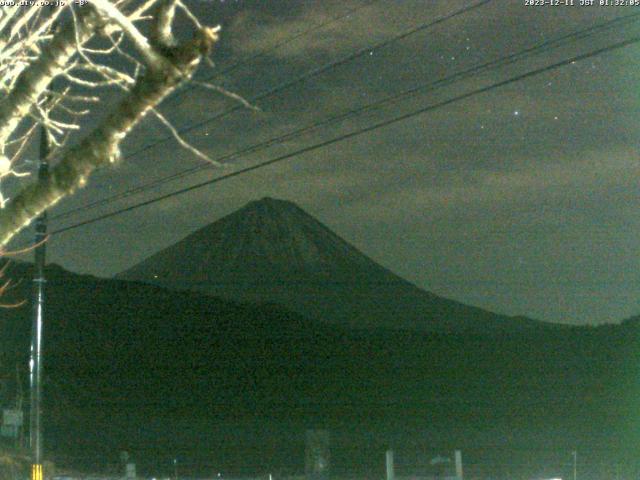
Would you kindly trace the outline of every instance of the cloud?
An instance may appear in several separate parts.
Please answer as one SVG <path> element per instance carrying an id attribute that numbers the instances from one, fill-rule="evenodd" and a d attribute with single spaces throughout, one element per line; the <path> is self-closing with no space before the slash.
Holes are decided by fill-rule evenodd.
<path id="1" fill-rule="evenodd" d="M 394 24 L 384 19 L 385 6 L 379 2 L 370 2 L 371 6 L 349 0 L 349 2 L 325 2 L 320 9 L 317 5 L 307 4 L 295 17 L 283 18 L 275 15 L 266 10 L 241 11 L 235 18 L 231 26 L 233 51 L 240 55 L 255 54 L 310 30 L 318 31 L 311 37 L 305 36 L 286 43 L 279 48 L 270 51 L 270 55 L 277 59 L 295 59 L 322 54 L 334 54 L 359 48 L 364 43 L 376 42 L 396 32 Z M 350 11 L 354 13 L 339 20 L 334 20 Z"/>
<path id="2" fill-rule="evenodd" d="M 55 255 L 77 270 L 114 273 L 252 200 L 267 195 L 293 200 L 374 258 L 423 287 L 495 310 L 577 321 L 611 319 L 638 306 L 636 301 L 623 300 L 616 292 L 632 297 L 633 279 L 628 273 L 637 255 L 637 243 L 630 232 L 638 223 L 632 203 L 637 196 L 637 129 L 639 69 L 633 67 L 639 49 L 629 48 L 485 93 L 339 143 L 300 155 L 278 164 L 87 228 L 78 238 L 73 234 L 57 241 Z M 620 13 L 614 9 L 526 9 L 520 2 L 492 2 L 488 7 L 378 51 L 260 101 L 261 114 L 240 110 L 187 135 L 194 143 L 216 157 L 445 76 Z M 409 1 L 377 1 L 346 19 L 278 48 L 224 78 L 225 85 L 249 98 L 328 62 L 468 3 Z M 231 14 L 224 39 L 232 48 L 229 64 L 363 4 L 353 1 L 304 2 L 284 0 L 276 2 L 254 2 L 252 8 Z M 370 124 L 438 102 L 595 46 L 591 40 L 573 43 L 564 50 L 413 97 L 313 133 L 233 161 L 237 167 L 258 163 Z M 111 186 L 116 192 L 200 163 L 171 142 L 145 152 L 113 172 L 103 172 L 73 202 L 83 203 L 102 195 Z M 179 128 L 204 120 L 234 105 L 199 89 L 164 107 Z M 218 175 L 223 171 L 213 170 L 152 191 L 138 200 Z M 137 147 L 165 133 L 150 121 L 130 143 Z M 101 255 L 76 255 L 77 250 L 94 250 L 100 245 Z M 116 242 L 108 241 L 113 228 L 122 233 Z M 123 244 L 130 245 L 129 255 L 121 256 Z M 596 284 L 601 291 L 589 297 Z"/>

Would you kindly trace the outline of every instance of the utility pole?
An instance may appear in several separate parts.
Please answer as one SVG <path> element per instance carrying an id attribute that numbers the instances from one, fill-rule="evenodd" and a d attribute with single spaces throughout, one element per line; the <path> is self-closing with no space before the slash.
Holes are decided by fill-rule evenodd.
<path id="1" fill-rule="evenodd" d="M 20 364 L 16 362 L 16 391 L 15 410 L 21 415 L 23 415 L 23 388 L 20 369 Z M 18 429 L 16 441 L 16 449 L 25 447 L 24 439 L 24 423 L 25 422 L 21 421 Z"/>
<path id="2" fill-rule="evenodd" d="M 463 468 L 461 451 L 459 450 L 455 450 L 454 454 L 455 462 L 455 471 L 457 480 L 463 480 Z"/>
<path id="3" fill-rule="evenodd" d="M 394 454 L 393 450 L 390 449 L 386 451 L 386 480 L 394 480 L 395 478 L 394 465 Z"/>
<path id="4" fill-rule="evenodd" d="M 43 480 L 43 472 L 42 461 L 43 457 L 42 444 L 41 409 L 41 402 L 42 390 L 41 386 L 42 368 L 42 348 L 45 295 L 44 288 L 46 280 L 44 271 L 46 256 L 47 217 L 46 211 L 37 217 L 35 225 L 33 295 L 32 328 L 30 359 L 30 421 L 29 442 L 32 455 L 32 471 L 31 480 Z M 38 177 L 38 181 L 43 182 L 48 179 L 49 167 L 47 160 L 49 149 L 46 127 L 41 127 Z"/>
<path id="5" fill-rule="evenodd" d="M 573 480 L 577 480 L 577 450 L 575 450 L 572 452 L 573 458 Z"/>

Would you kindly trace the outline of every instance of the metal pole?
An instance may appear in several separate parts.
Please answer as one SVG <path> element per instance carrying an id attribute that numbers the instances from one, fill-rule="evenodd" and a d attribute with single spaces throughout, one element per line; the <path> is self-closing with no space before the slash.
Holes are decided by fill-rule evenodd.
<path id="1" fill-rule="evenodd" d="M 44 285 L 46 281 L 44 271 L 46 255 L 47 217 L 46 211 L 37 217 L 35 225 L 35 241 L 33 301 L 32 332 L 30 358 L 30 447 L 32 454 L 32 480 L 42 480 L 43 476 L 42 467 L 42 459 L 43 455 L 42 446 L 41 407 L 42 346 L 45 296 Z M 38 174 L 38 181 L 47 181 L 49 172 L 49 166 L 47 161 L 48 151 L 48 142 L 46 129 L 42 126 L 40 141 L 40 158 Z"/>
<path id="2" fill-rule="evenodd" d="M 387 450 L 386 453 L 386 480 L 394 480 L 395 478 L 394 465 L 394 454 L 393 450 Z"/>
<path id="3" fill-rule="evenodd" d="M 456 476 L 458 480 L 462 480 L 463 478 L 463 468 L 461 451 L 456 449 L 454 454 L 455 460 L 455 466 Z"/>

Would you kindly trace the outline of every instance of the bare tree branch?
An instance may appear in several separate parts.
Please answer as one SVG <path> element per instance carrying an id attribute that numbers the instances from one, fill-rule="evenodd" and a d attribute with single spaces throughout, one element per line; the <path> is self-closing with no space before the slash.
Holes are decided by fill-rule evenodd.
<path id="1" fill-rule="evenodd" d="M 216 166 L 222 166 L 222 164 L 216 161 L 205 154 L 190 144 L 182 138 L 180 134 L 174 126 L 158 111 L 154 108 L 152 111 L 154 115 L 169 131 L 177 142 L 185 149 L 192 153 L 199 158 L 204 160 Z"/>
<path id="2" fill-rule="evenodd" d="M 79 16 L 77 25 L 67 24 L 42 51 L 37 60 L 21 73 L 10 93 L 0 104 L 0 153 L 3 153 L 6 142 L 16 129 L 21 121 L 29 112 L 38 99 L 47 89 L 52 79 L 64 71 L 66 65 L 76 52 L 76 36 L 83 42 L 87 41 L 94 33 L 101 19 L 92 9 L 85 8 Z"/>
<path id="3" fill-rule="evenodd" d="M 129 37 L 139 54 L 144 58 L 147 65 L 153 68 L 167 68 L 166 59 L 152 48 L 148 40 L 135 26 L 133 22 L 108 0 L 89 0 L 104 16 L 117 23 L 125 34 Z"/>
<path id="4" fill-rule="evenodd" d="M 95 169 L 119 161 L 121 142 L 149 111 L 169 130 L 179 144 L 203 160 L 214 163 L 208 156 L 184 140 L 166 117 L 156 109 L 157 105 L 183 82 L 191 79 L 196 68 L 208 55 L 217 38 L 219 27 L 209 28 L 203 25 L 182 0 L 88 0 L 88 5 L 76 9 L 71 2 L 52 9 L 35 8 L 32 4 L 23 9 L 0 4 L 0 257 L 6 244 L 38 215 L 83 185 Z M 27 184 L 20 178 L 29 174 L 21 166 L 29 161 L 21 158 L 27 147 L 31 133 L 38 127 L 44 128 L 51 147 L 48 161 L 52 166 L 48 180 L 33 179 Z M 172 30 L 177 15 L 184 15 L 195 30 L 194 39 L 178 44 Z M 89 131 L 82 117 L 90 114 L 106 98 L 110 99 L 100 107 L 115 105 L 106 115 L 90 119 L 99 123 Z M 255 108 L 242 98 L 215 85 L 201 85 L 241 102 L 249 108 Z M 139 28 L 138 23 L 153 19 L 149 30 Z M 12 199 L 6 199 L 2 192 L 10 188 Z"/>
<path id="5" fill-rule="evenodd" d="M 57 164 L 53 168 L 47 181 L 35 182 L 27 186 L 0 211 L 0 246 L 4 245 L 43 211 L 85 184 L 90 174 L 98 167 L 117 162 L 120 156 L 119 147 L 122 140 L 127 134 L 149 111 L 155 107 L 182 82 L 190 78 L 199 64 L 202 57 L 208 54 L 218 37 L 219 28 L 204 28 L 196 32 L 194 39 L 163 52 L 155 51 L 154 55 L 162 55 L 162 61 L 153 65 L 139 78 L 126 96 L 98 126 L 81 141 L 63 154 Z M 70 51 L 75 45 L 75 39 L 69 39 Z M 66 59 L 71 58 L 71 51 Z M 5 125 L 0 124 L 0 129 Z"/>

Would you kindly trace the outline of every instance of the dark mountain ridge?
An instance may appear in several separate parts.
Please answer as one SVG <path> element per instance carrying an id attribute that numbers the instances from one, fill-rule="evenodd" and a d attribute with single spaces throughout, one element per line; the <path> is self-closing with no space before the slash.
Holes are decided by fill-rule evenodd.
<path id="1" fill-rule="evenodd" d="M 499 333 L 527 331 L 536 328 L 563 328 L 556 325 L 525 318 L 500 315 L 444 298 L 420 289 L 376 263 L 292 202 L 263 197 L 191 234 L 118 275 L 119 279 L 141 281 L 174 289 L 197 291 L 232 300 L 276 303 L 308 317 L 352 328 L 385 328 L 464 333 L 494 332 Z"/>
<path id="2" fill-rule="evenodd" d="M 579 448 L 596 458 L 616 454 L 637 458 L 638 432 L 634 425 L 639 410 L 637 379 L 640 372 L 640 329 L 634 322 L 593 328 L 533 329 L 525 335 L 461 334 L 382 329 L 354 330 L 313 321 L 272 304 L 253 305 L 227 301 L 192 292 L 176 292 L 143 283 L 79 276 L 52 265 L 47 272 L 47 311 L 45 329 L 45 429 L 49 453 L 64 464 L 95 464 L 97 458 L 116 458 L 119 450 L 129 450 L 143 467 L 177 455 L 198 465 L 217 464 L 221 469 L 259 473 L 276 467 L 300 472 L 305 428 L 321 426 L 334 432 L 336 468 L 352 469 L 379 464 L 375 453 L 395 444 L 399 455 L 413 443 L 425 442 L 435 448 L 463 448 L 470 452 L 479 445 L 503 445 L 530 458 L 538 451 Z M 0 358 L 5 378 L 13 378 L 16 364 L 27 365 L 30 309 L 25 308 L 1 311 Z M 24 282 L 12 292 L 13 299 L 28 297 L 30 266 L 17 263 L 9 275 Z"/>

